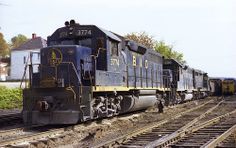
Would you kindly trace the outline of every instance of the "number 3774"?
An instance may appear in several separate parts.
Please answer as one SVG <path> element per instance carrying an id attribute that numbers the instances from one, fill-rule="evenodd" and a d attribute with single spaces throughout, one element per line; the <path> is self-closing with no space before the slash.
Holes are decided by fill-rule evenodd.
<path id="1" fill-rule="evenodd" d="M 92 35 L 92 31 L 90 30 L 78 30 L 76 34 L 79 36 L 81 36 Z"/>

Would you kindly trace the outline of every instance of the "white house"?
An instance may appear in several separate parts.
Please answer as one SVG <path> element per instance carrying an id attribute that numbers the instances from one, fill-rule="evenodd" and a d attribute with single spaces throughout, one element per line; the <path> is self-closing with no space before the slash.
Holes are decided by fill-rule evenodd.
<path id="1" fill-rule="evenodd" d="M 40 37 L 36 37 L 36 34 L 32 34 L 32 39 L 29 40 L 24 43 L 18 47 L 14 49 L 12 49 L 11 54 L 11 63 L 10 78 L 8 79 L 13 80 L 21 80 L 24 74 L 26 64 L 30 62 L 29 59 L 30 52 L 35 52 L 38 54 L 33 54 L 32 61 L 34 63 L 40 63 L 40 55 L 39 53 L 41 48 L 46 47 L 46 40 Z M 28 71 L 27 69 L 26 78 L 28 78 Z"/>

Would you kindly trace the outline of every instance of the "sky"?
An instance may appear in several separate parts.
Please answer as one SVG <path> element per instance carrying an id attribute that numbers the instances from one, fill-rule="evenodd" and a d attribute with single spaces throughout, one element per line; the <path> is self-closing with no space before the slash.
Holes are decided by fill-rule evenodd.
<path id="1" fill-rule="evenodd" d="M 8 42 L 14 36 L 18 34 L 24 34 L 30 39 L 32 32 L 46 39 L 50 35 L 58 28 L 64 26 L 64 22 L 73 19 L 81 24 L 93 24 L 124 36 L 127 33 L 144 31 L 153 36 L 157 40 L 164 40 L 168 45 L 173 45 L 173 49 L 184 54 L 184 58 L 189 66 L 207 72 L 210 77 L 236 77 L 236 0 L 115 0 L 36 0 L 0 0 L 0 30 L 4 35 L 5 38 Z"/>

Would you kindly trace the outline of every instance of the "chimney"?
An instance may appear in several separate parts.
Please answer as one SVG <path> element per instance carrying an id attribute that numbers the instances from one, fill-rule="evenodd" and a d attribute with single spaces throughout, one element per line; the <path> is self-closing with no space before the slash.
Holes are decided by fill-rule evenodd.
<path id="1" fill-rule="evenodd" d="M 32 33 L 32 39 L 35 39 L 36 37 L 36 33 Z"/>

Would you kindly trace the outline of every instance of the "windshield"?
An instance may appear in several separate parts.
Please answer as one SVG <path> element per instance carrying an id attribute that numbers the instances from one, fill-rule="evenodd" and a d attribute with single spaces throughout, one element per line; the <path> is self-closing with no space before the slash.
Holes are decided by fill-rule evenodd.
<path id="1" fill-rule="evenodd" d="M 92 39 L 90 38 L 85 38 L 83 39 L 73 39 L 58 41 L 52 41 L 51 40 L 50 45 L 78 45 L 88 47 L 90 47 L 91 49 L 92 45 Z"/>

